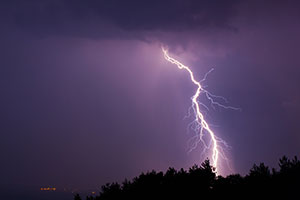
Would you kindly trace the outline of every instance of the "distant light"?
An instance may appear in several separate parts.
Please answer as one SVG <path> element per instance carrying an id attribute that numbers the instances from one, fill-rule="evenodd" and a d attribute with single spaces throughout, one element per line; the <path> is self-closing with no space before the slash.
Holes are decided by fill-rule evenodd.
<path id="1" fill-rule="evenodd" d="M 39 189 L 42 191 L 54 191 L 58 190 L 54 187 L 43 187 Z"/>

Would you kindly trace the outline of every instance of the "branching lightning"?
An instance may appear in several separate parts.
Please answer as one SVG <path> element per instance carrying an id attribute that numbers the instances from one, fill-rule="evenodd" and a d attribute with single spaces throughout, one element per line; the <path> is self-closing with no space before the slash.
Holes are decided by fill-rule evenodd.
<path id="1" fill-rule="evenodd" d="M 218 172 L 219 167 L 219 158 L 220 156 L 226 160 L 227 160 L 223 149 L 221 146 L 229 147 L 227 143 L 220 138 L 216 136 L 216 135 L 210 127 L 210 126 L 207 122 L 204 117 L 204 112 L 200 110 L 201 106 L 207 110 L 210 110 L 206 105 L 198 101 L 198 99 L 201 93 L 204 93 L 206 97 L 209 101 L 212 107 L 215 108 L 215 106 L 237 110 L 240 108 L 230 107 L 232 106 L 226 106 L 214 100 L 216 99 L 220 99 L 227 103 L 228 101 L 223 97 L 212 94 L 205 89 L 201 84 L 206 78 L 209 73 L 213 71 L 213 69 L 206 73 L 204 77 L 200 82 L 196 80 L 192 71 L 189 67 L 183 64 L 177 60 L 169 56 L 168 50 L 162 47 L 163 54 L 165 59 L 169 62 L 176 65 L 180 69 L 186 70 L 189 73 L 191 81 L 198 87 L 195 93 L 191 98 L 192 102 L 192 106 L 189 110 L 189 116 L 192 110 L 195 117 L 195 120 L 189 125 L 197 134 L 189 140 L 190 146 L 190 151 L 196 148 L 198 143 L 202 141 L 203 147 L 203 153 L 206 151 L 211 149 L 212 153 L 211 158 L 212 162 L 212 166 L 214 167 L 215 172 Z M 207 143 L 203 137 L 205 133 L 208 133 L 210 137 L 210 141 Z"/>

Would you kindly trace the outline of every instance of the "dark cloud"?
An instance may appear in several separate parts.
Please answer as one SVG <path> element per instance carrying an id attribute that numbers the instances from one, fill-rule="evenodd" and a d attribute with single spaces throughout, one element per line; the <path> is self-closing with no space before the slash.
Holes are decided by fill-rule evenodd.
<path id="1" fill-rule="evenodd" d="M 219 29 L 230 29 L 234 28 L 230 24 L 230 19 L 236 14 L 235 7 L 238 1 L 232 0 L 227 1 L 191 0 L 167 0 L 163 1 L 155 0 L 144 0 L 146 1 L 136 0 L 123 1 L 117 0 L 98 0 L 83 1 L 79 0 L 71 1 L 67 0 L 63 1 L 32 1 L 11 1 L 4 6 L 3 9 L 9 17 L 13 24 L 35 34 L 40 34 L 44 36 L 53 35 L 67 35 L 85 37 L 110 37 L 114 38 L 119 37 L 138 37 L 143 38 L 150 32 L 179 32 L 196 30 Z"/>

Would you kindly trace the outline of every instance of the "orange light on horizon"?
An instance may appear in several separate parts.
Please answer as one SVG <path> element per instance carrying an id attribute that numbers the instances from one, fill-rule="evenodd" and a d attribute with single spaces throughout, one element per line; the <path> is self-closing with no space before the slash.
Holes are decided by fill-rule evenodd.
<path id="1" fill-rule="evenodd" d="M 43 189 L 43 187 L 39 189 L 42 191 L 56 191 L 57 189 L 58 188 L 52 187 L 44 187 Z"/>

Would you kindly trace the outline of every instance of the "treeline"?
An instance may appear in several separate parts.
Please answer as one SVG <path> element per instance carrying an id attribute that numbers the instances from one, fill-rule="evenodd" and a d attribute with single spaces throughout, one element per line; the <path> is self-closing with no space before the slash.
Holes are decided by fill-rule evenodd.
<path id="1" fill-rule="evenodd" d="M 204 199 L 202 198 L 217 199 L 221 198 L 224 199 L 259 199 L 264 198 L 268 199 L 281 197 L 285 199 L 300 199 L 299 193 L 300 191 L 300 161 L 295 157 L 291 160 L 284 156 L 279 161 L 279 170 L 271 169 L 263 163 L 256 165 L 255 163 L 246 176 L 242 176 L 238 174 L 229 175 L 228 177 L 216 176 L 209 160 L 204 161 L 200 166 L 195 165 L 188 170 L 181 169 L 178 171 L 173 168 L 169 168 L 165 173 L 153 171 L 142 174 L 131 181 L 125 180 L 122 184 L 116 183 L 109 183 L 102 186 L 102 190 L 98 196 L 87 196 L 86 200 L 128 199 Z M 82 198 L 77 194 L 73 199 L 78 200 Z"/>

